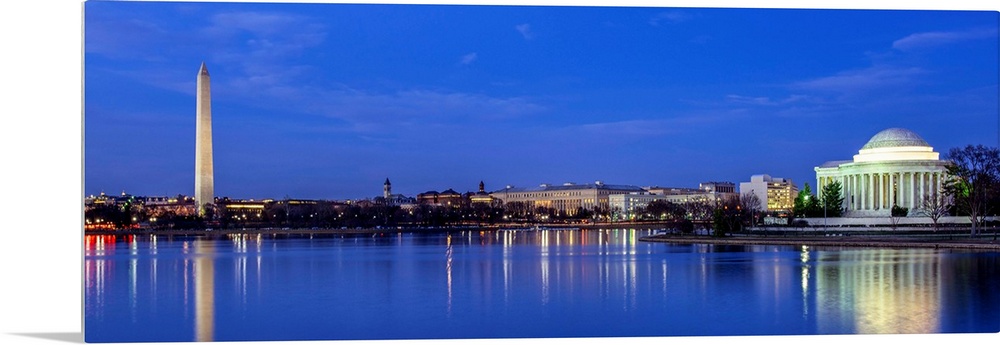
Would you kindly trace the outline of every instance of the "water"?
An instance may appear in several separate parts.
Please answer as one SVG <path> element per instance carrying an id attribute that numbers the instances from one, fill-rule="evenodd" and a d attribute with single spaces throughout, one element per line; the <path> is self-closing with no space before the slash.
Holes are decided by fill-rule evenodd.
<path id="1" fill-rule="evenodd" d="M 649 230 L 470 231 L 453 233 L 337 236 L 297 236 L 243 235 L 208 237 L 133 236 L 85 236 L 85 340 L 91 342 L 234 341 L 464 338 L 547 338 L 551 337 L 949 333 L 994 333 L 1000 330 L 1000 254 L 928 249 L 849 249 L 773 246 L 674 245 L 639 241 Z"/>

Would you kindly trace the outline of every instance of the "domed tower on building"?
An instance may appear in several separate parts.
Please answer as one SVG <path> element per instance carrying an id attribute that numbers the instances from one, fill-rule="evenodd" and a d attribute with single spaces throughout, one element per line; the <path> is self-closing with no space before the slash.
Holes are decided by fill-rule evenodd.
<path id="1" fill-rule="evenodd" d="M 391 190 L 391 184 L 388 178 L 386 178 L 384 185 L 383 192 L 383 196 L 385 199 L 389 199 L 392 195 Z"/>
<path id="2" fill-rule="evenodd" d="M 470 201 L 473 203 L 486 203 L 491 204 L 494 202 L 494 198 L 490 194 L 485 191 L 485 185 L 482 180 L 479 185 L 479 190 L 477 193 L 470 195 Z"/>
<path id="3" fill-rule="evenodd" d="M 943 185 L 947 178 L 946 173 L 947 161 L 939 159 L 940 154 L 915 132 L 901 128 L 889 128 L 875 134 L 859 151 L 851 160 L 827 162 L 815 168 L 817 179 L 816 191 L 819 196 L 825 186 L 840 181 L 843 200 L 844 215 L 848 217 L 877 217 L 888 216 L 892 207 L 897 206 L 909 209 L 912 216 L 915 210 L 922 210 L 924 201 L 930 198 L 939 198 L 943 196 Z"/>

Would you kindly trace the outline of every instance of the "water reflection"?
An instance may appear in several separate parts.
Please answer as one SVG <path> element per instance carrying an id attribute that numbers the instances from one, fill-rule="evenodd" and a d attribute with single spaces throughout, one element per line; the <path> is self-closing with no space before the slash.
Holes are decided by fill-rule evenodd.
<path id="1" fill-rule="evenodd" d="M 215 340 L 213 336 L 215 327 L 214 326 L 215 311 L 214 260 L 213 254 L 214 250 L 212 243 L 208 241 L 199 240 L 194 242 L 194 278 L 196 290 L 195 303 L 195 329 L 196 336 L 195 341 L 202 342 L 209 342 Z"/>
<path id="2" fill-rule="evenodd" d="M 191 322 L 193 336 L 188 341 L 214 341 L 215 297 L 215 240 L 190 238 L 178 241 L 168 236 L 142 236 L 86 235 L 84 239 L 84 265 L 85 311 L 88 323 L 106 322 L 115 329 L 127 330 L 127 340 L 141 340 L 142 333 L 155 333 L 161 325 L 145 324 L 163 317 L 160 313 L 168 313 L 177 308 L 183 311 L 180 316 L 171 315 L 167 319 Z M 164 255 L 168 257 L 166 272 L 160 270 Z M 116 315 L 128 315 L 127 319 L 115 319 Z M 165 310 L 160 310 L 164 302 L 170 307 Z M 181 338 L 170 337 L 166 340 L 186 340 Z M 180 294 L 173 294 L 175 285 Z M 165 240 L 168 245 L 165 249 L 162 245 Z M 166 301 L 160 301 L 160 297 L 166 297 Z"/>
<path id="3" fill-rule="evenodd" d="M 158 254 L 158 236 L 150 235 L 148 239 L 149 240 L 151 267 L 149 271 L 149 280 L 151 281 L 150 288 L 150 294 L 153 304 L 154 309 L 157 304 L 156 299 L 158 295 L 157 290 Z"/>
<path id="4" fill-rule="evenodd" d="M 450 233 L 447 236 L 446 260 L 447 290 L 447 312 L 449 316 L 451 315 L 452 303 L 452 256 L 453 252 L 452 243 L 452 238 Z"/>
<path id="5" fill-rule="evenodd" d="M 251 255 L 256 256 L 256 275 L 258 278 L 257 284 L 260 284 L 260 255 L 251 254 L 251 244 L 253 251 L 259 253 L 262 246 L 262 234 L 231 234 L 227 236 L 232 244 L 234 253 L 233 268 L 233 281 L 235 286 L 233 292 L 240 297 L 241 304 L 245 305 L 247 303 L 248 287 L 248 260 Z"/>
<path id="6" fill-rule="evenodd" d="M 512 245 L 517 232 L 509 231 L 505 231 L 496 233 L 503 236 L 502 262 L 503 262 L 504 302 L 505 308 L 509 305 L 512 276 L 512 267 L 511 262 L 513 255 Z"/>
<path id="7" fill-rule="evenodd" d="M 85 237 L 84 245 L 85 252 L 88 258 L 84 263 L 85 295 L 86 297 L 85 302 L 86 306 L 85 311 L 86 315 L 98 314 L 96 316 L 103 316 L 105 300 L 105 287 L 108 276 L 108 271 L 112 269 L 113 262 L 104 258 L 105 255 L 112 255 L 114 247 L 115 236 L 93 235 Z"/>
<path id="8" fill-rule="evenodd" d="M 826 251 L 816 253 L 816 286 L 817 311 L 821 332 L 828 333 L 844 328 L 854 329 L 858 333 L 941 333 L 939 318 L 941 306 L 940 300 L 942 280 L 941 257 L 934 249 L 877 249 L 875 250 Z"/>
<path id="9" fill-rule="evenodd" d="M 965 255 L 938 250 L 855 249 L 845 250 L 812 247 L 680 245 L 639 242 L 637 238 L 652 233 L 646 230 L 611 229 L 607 230 L 467 231 L 451 233 L 313 237 L 236 235 L 214 237 L 124 236 L 85 236 L 85 308 L 87 341 L 187 341 L 535 337 L 888 333 L 926 333 L 995 330 L 999 316 L 995 287 L 1000 287 L 997 256 Z"/>
<path id="10" fill-rule="evenodd" d="M 809 272 L 812 267 L 809 263 L 810 259 L 809 250 L 808 246 L 802 245 L 800 252 L 801 271 L 800 275 L 802 296 L 803 317 L 807 317 L 809 314 L 807 297 L 810 296 L 809 289 L 809 284 L 808 284 L 810 275 Z M 777 274 L 774 278 L 777 279 Z"/>
<path id="11" fill-rule="evenodd" d="M 575 295 L 588 295 L 592 293 L 606 303 L 613 303 L 623 310 L 633 310 L 639 304 L 638 293 L 640 272 L 636 260 L 628 258 L 638 253 L 638 237 L 652 233 L 647 230 L 610 229 L 604 230 L 570 231 L 563 230 L 511 231 L 499 231 L 491 237 L 499 240 L 494 244 L 502 247 L 501 265 L 503 284 L 503 295 L 505 302 L 513 295 L 525 295 L 523 289 L 538 281 L 538 303 L 545 305 L 556 302 L 554 293 L 558 291 L 562 294 L 566 290 Z M 511 284 L 513 277 L 537 276 L 526 284 Z M 666 275 L 662 289 L 666 290 Z M 649 252 L 648 244 L 641 247 Z"/>

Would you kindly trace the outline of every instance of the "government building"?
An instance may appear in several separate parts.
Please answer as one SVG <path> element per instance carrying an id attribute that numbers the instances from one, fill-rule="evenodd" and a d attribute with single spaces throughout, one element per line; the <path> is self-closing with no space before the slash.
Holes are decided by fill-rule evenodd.
<path id="1" fill-rule="evenodd" d="M 947 161 L 939 159 L 939 153 L 934 151 L 932 147 L 918 135 L 910 130 L 899 128 L 890 128 L 875 134 L 859 151 L 851 160 L 827 162 L 815 168 L 817 181 L 816 195 L 821 195 L 824 187 L 835 182 L 840 182 L 842 189 L 844 217 L 887 217 L 894 205 L 910 209 L 910 215 L 915 215 L 914 211 L 922 209 L 924 199 L 943 196 L 943 185 L 946 178 Z"/>
<path id="2" fill-rule="evenodd" d="M 613 212 L 621 212 L 624 219 L 630 219 L 638 216 L 637 211 L 647 207 L 654 201 L 664 201 L 681 205 L 692 203 L 703 203 L 709 205 L 715 204 L 727 198 L 737 196 L 735 184 L 731 182 L 705 182 L 699 184 L 699 188 L 684 188 L 651 186 L 642 188 L 647 192 L 633 192 L 625 194 L 615 194 L 607 196 L 610 208 Z"/>
<path id="3" fill-rule="evenodd" d="M 530 209 L 538 207 L 552 208 L 556 211 L 568 216 L 574 216 L 579 208 L 592 211 L 609 208 L 609 196 L 618 194 L 645 193 L 646 191 L 640 187 L 628 185 L 609 185 L 597 180 L 594 184 L 585 184 L 565 183 L 561 185 L 542 184 L 536 188 L 515 187 L 511 186 L 489 193 L 493 198 L 501 200 L 505 204 L 517 202 L 523 203 Z"/>

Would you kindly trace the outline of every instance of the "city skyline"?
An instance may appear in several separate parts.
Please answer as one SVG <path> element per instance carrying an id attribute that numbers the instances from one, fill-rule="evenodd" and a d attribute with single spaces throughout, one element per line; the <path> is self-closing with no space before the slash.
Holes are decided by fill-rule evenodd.
<path id="1" fill-rule="evenodd" d="M 570 182 L 689 187 L 708 181 L 744 182 L 757 173 L 790 179 L 798 186 L 815 181 L 813 166 L 854 154 L 873 134 L 890 127 L 905 127 L 924 137 L 938 152 L 969 144 L 997 144 L 997 12 L 653 8 L 207 3 L 151 3 L 87 2 L 85 10 L 85 193 L 156 195 L 193 194 L 195 71 L 202 60 L 212 72 L 216 195 L 243 198 L 353 199 L 380 196 L 382 182 L 389 177 L 397 194 L 412 195 L 430 190 L 472 191 L 484 180 L 488 190 Z"/>

